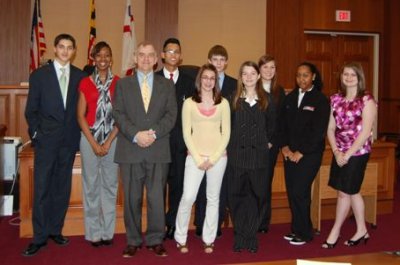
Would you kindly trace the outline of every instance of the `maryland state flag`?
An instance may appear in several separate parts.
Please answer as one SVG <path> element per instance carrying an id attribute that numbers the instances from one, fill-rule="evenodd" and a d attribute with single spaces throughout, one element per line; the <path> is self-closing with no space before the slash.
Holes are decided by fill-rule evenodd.
<path id="1" fill-rule="evenodd" d="M 90 9 L 90 17 L 89 24 L 90 28 L 89 33 L 89 39 L 87 61 L 87 65 L 93 65 L 93 58 L 91 57 L 91 53 L 92 49 L 95 44 L 96 37 L 96 33 L 95 20 L 96 16 L 95 11 L 95 0 L 91 0 Z"/>
<path id="2" fill-rule="evenodd" d="M 32 20 L 31 39 L 30 52 L 30 70 L 31 72 L 39 67 L 41 59 L 46 49 L 44 30 L 42 21 L 41 16 L 40 4 L 40 0 L 35 0 L 33 13 Z"/>

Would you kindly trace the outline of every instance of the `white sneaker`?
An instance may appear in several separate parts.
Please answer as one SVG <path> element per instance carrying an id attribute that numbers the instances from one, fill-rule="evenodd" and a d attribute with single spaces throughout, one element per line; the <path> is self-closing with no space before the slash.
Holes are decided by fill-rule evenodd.
<path id="1" fill-rule="evenodd" d="M 290 241 L 297 236 L 293 233 L 289 233 L 291 234 L 287 234 L 283 236 L 284 239 Z"/>

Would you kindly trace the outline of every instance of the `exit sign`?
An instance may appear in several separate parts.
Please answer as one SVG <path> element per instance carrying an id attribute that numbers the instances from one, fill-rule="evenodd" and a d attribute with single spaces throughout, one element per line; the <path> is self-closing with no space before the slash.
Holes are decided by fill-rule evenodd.
<path id="1" fill-rule="evenodd" d="M 351 20 L 351 11 L 349 10 L 336 10 L 336 21 L 339 22 L 350 22 Z"/>

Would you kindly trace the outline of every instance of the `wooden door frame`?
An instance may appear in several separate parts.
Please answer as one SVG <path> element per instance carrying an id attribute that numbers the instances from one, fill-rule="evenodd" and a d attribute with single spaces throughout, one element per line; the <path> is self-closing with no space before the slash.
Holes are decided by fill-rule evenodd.
<path id="1" fill-rule="evenodd" d="M 379 34 L 374 33 L 352 32 L 330 31 L 323 31 L 305 30 L 303 34 L 310 34 L 335 35 L 341 35 L 362 36 L 366 36 L 373 37 L 373 70 L 372 91 L 373 95 L 376 101 L 378 101 L 379 97 L 379 62 L 380 58 L 379 53 L 379 48 L 380 38 Z M 373 129 L 374 135 L 375 140 L 378 136 L 378 116 Z M 303 53 L 304 51 L 304 38 L 303 40 Z"/>

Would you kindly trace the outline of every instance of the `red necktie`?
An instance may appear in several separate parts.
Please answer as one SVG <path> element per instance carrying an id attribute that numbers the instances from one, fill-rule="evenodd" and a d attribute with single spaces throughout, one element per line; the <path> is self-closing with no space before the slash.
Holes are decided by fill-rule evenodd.
<path id="1" fill-rule="evenodd" d="M 170 80 L 174 81 L 173 80 L 173 78 L 174 74 L 172 73 L 170 73 Z"/>

